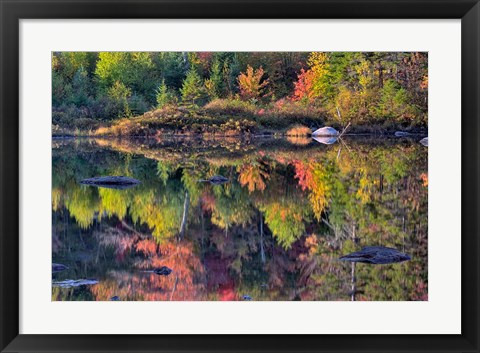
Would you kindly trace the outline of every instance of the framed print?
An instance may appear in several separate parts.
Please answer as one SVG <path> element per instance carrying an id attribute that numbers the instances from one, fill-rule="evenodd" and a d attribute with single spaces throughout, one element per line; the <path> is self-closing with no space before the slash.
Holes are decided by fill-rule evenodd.
<path id="1" fill-rule="evenodd" d="M 1 78 L 1 352 L 198 351 L 312 351 L 478 352 L 478 263 L 479 1 L 311 1 L 307 2 L 149 1 L 6 1 L 2 1 Z"/>

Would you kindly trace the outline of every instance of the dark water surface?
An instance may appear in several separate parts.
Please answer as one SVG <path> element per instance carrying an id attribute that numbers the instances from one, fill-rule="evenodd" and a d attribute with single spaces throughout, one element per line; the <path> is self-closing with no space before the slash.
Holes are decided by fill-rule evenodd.
<path id="1" fill-rule="evenodd" d="M 125 140 L 103 139 L 53 140 L 52 237 L 52 262 L 68 266 L 67 270 L 52 274 L 52 300 L 108 300 L 116 296 L 120 300 L 173 301 L 224 300 L 361 300 L 427 300 L 427 198 L 428 194 L 427 149 L 415 139 L 371 139 L 347 138 L 329 145 L 307 138 L 274 139 L 268 138 L 206 140 L 202 139 Z M 409 261 L 383 265 L 344 262 L 337 259 L 365 246 L 385 246 L 395 248 L 412 257 Z M 142 181 L 138 186 L 120 190 L 78 184 L 81 179 L 110 175 L 124 175 Z M 218 185 L 200 181 L 215 175 L 225 176 L 230 181 Z M 173 270 L 166 277 L 149 271 L 164 266 Z"/>

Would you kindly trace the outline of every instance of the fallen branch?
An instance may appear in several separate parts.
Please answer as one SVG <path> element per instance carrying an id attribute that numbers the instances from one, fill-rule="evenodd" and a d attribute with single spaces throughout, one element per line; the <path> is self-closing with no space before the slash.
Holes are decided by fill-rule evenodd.
<path id="1" fill-rule="evenodd" d="M 342 131 L 338 137 L 340 138 L 346 131 L 350 125 L 350 121 Z"/>

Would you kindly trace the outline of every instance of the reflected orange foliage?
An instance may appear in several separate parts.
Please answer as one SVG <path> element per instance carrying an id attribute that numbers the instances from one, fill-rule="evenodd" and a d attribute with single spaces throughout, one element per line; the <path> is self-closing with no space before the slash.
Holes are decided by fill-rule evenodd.
<path id="1" fill-rule="evenodd" d="M 423 185 L 423 186 L 428 187 L 428 174 L 426 173 L 422 173 L 420 176 L 421 181 L 422 179 Z"/>
<path id="2" fill-rule="evenodd" d="M 97 285 L 91 287 L 91 291 L 97 300 L 107 300 L 116 295 L 122 300 L 165 301 L 189 301 L 206 300 L 205 271 L 200 259 L 194 253 L 192 244 L 188 242 L 179 242 L 171 241 L 161 244 L 156 252 L 152 254 L 157 245 L 154 239 L 145 239 L 135 244 L 135 251 L 143 253 L 150 252 L 151 256 L 136 262 L 136 268 L 130 272 L 124 271 L 112 271 L 111 275 L 115 280 L 100 281 Z M 160 276 L 148 271 L 162 266 L 167 266 L 174 271 L 168 276 Z"/>
<path id="3" fill-rule="evenodd" d="M 326 174 L 325 169 L 319 162 L 304 162 L 298 160 L 293 162 L 296 172 L 295 177 L 299 180 L 299 184 L 303 191 L 308 190 L 310 191 L 309 198 L 312 208 L 317 219 L 320 219 L 322 213 L 327 205 L 328 199 L 330 195 L 330 186 L 326 181 Z"/>
<path id="4" fill-rule="evenodd" d="M 144 239 L 139 241 L 136 245 L 136 250 L 145 254 L 146 255 L 152 256 L 156 254 L 157 252 L 157 243 L 153 242 L 149 239 Z"/>
<path id="5" fill-rule="evenodd" d="M 265 190 L 266 186 L 265 180 L 268 180 L 270 177 L 264 165 L 260 163 L 253 162 L 251 163 L 247 163 L 238 168 L 239 170 L 239 181 L 242 186 L 248 186 L 248 190 L 250 193 L 256 190 L 261 191 Z"/>

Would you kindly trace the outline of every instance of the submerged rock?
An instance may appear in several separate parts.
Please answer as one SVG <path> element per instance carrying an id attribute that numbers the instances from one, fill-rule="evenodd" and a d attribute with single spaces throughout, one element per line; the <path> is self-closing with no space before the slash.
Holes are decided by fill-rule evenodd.
<path id="1" fill-rule="evenodd" d="M 54 287 L 69 288 L 81 286 L 86 285 L 94 285 L 98 283 L 98 281 L 93 279 L 87 279 L 73 280 L 69 279 L 69 280 L 60 281 L 52 282 L 52 286 Z"/>
<path id="2" fill-rule="evenodd" d="M 372 264 L 385 264 L 396 263 L 406 261 L 412 258 L 408 255 L 403 253 L 393 248 L 384 247 L 380 246 L 371 246 L 365 247 L 362 250 L 340 257 L 340 261 L 358 262 Z"/>
<path id="3" fill-rule="evenodd" d="M 60 272 L 66 270 L 70 268 L 62 264 L 52 263 L 52 273 Z"/>
<path id="4" fill-rule="evenodd" d="M 338 139 L 338 138 L 333 136 L 327 137 L 327 136 L 325 137 L 313 137 L 314 140 L 318 142 L 323 144 L 328 145 L 335 143 Z"/>
<path id="5" fill-rule="evenodd" d="M 202 179 L 197 181 L 200 182 L 209 182 L 214 185 L 218 185 L 223 184 L 229 181 L 229 179 L 223 176 L 219 175 L 214 175 L 216 176 L 213 176 L 209 179 Z"/>
<path id="6" fill-rule="evenodd" d="M 323 127 L 316 130 L 312 133 L 312 136 L 338 136 L 339 134 L 339 132 L 335 129 L 331 127 Z"/>
<path id="7" fill-rule="evenodd" d="M 172 269 L 171 269 L 166 266 L 162 266 L 162 267 L 154 269 L 153 272 L 158 275 L 168 276 L 169 275 L 172 273 Z"/>
<path id="8" fill-rule="evenodd" d="M 106 188 L 117 189 L 124 189 L 133 187 L 141 183 L 139 180 L 133 178 L 122 176 L 103 176 L 101 177 L 95 177 L 82 180 L 80 184 L 93 186 Z"/>
<path id="9" fill-rule="evenodd" d="M 411 135 L 410 133 L 401 131 L 397 131 L 393 134 L 397 137 L 406 137 Z"/>
<path id="10" fill-rule="evenodd" d="M 427 146 L 428 148 L 428 137 L 426 137 L 424 138 L 419 141 L 423 146 Z"/>

